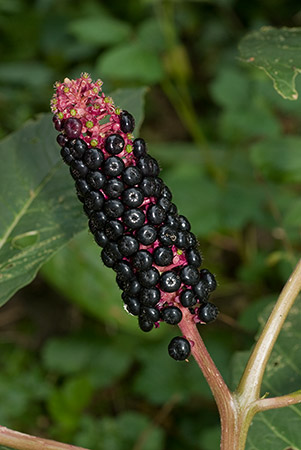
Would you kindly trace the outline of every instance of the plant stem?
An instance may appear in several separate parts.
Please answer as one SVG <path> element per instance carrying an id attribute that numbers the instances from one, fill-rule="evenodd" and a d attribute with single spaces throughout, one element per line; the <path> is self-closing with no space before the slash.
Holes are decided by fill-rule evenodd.
<path id="1" fill-rule="evenodd" d="M 289 394 L 281 396 L 270 398 L 265 398 L 259 399 L 256 403 L 255 402 L 256 412 L 263 411 L 271 409 L 280 408 L 293 405 L 296 404 L 301 403 L 301 392 L 299 389 L 299 391 Z"/>
<path id="2" fill-rule="evenodd" d="M 88 449 L 58 442 L 33 436 L 15 431 L 2 426 L 0 426 L 0 445 L 8 446 L 17 450 L 88 450 Z"/>

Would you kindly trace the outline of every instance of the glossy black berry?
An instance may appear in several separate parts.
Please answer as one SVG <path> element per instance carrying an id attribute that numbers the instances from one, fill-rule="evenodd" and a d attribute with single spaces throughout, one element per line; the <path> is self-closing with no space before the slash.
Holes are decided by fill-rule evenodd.
<path id="1" fill-rule="evenodd" d="M 107 158 L 103 166 L 103 171 L 105 175 L 109 176 L 116 177 L 120 175 L 124 169 L 124 163 L 120 157 L 116 156 L 112 156 L 108 158 Z"/>
<path id="2" fill-rule="evenodd" d="M 130 280 L 134 278 L 134 274 L 130 264 L 129 263 L 129 262 L 128 262 L 124 260 L 116 262 L 116 263 L 113 268 L 116 272 L 118 276 L 126 280 Z"/>
<path id="3" fill-rule="evenodd" d="M 62 158 L 65 163 L 65 164 L 70 165 L 74 158 L 71 153 L 70 146 L 69 148 L 66 144 L 61 150 L 60 153 Z"/>
<path id="4" fill-rule="evenodd" d="M 178 217 L 177 215 L 173 215 L 168 212 L 168 213 L 165 220 L 165 225 L 169 225 L 170 226 L 176 230 L 178 229 Z"/>
<path id="5" fill-rule="evenodd" d="M 148 155 L 145 155 L 140 158 L 137 163 L 137 167 L 141 170 L 141 173 L 145 176 L 151 176 L 155 177 L 159 175 L 160 169 L 158 164 L 156 160 Z"/>
<path id="6" fill-rule="evenodd" d="M 131 296 L 138 296 L 141 290 L 141 286 L 137 279 L 135 278 L 134 278 L 130 280 L 127 280 L 127 282 L 123 288 L 125 293 Z"/>
<path id="7" fill-rule="evenodd" d="M 120 221 L 112 219 L 112 220 L 107 221 L 104 227 L 104 231 L 109 239 L 112 240 L 116 240 L 120 238 L 123 234 L 124 230 L 123 224 Z"/>
<path id="8" fill-rule="evenodd" d="M 139 294 L 139 299 L 142 305 L 149 306 L 154 307 L 159 301 L 161 297 L 160 291 L 158 288 L 155 287 L 151 288 L 142 288 Z"/>
<path id="9" fill-rule="evenodd" d="M 152 266 L 153 260 L 153 258 L 151 254 L 146 250 L 140 250 L 133 256 L 132 261 L 132 263 L 133 267 L 139 271 L 143 271 L 148 269 Z"/>
<path id="10" fill-rule="evenodd" d="M 197 248 L 189 248 L 186 252 L 186 256 L 188 264 L 198 267 L 202 264 L 202 258 L 200 253 Z"/>
<path id="11" fill-rule="evenodd" d="M 104 197 L 102 193 L 97 191 L 89 191 L 85 196 L 84 203 L 89 209 L 93 209 L 95 211 L 99 211 L 102 209 L 104 202 Z"/>
<path id="12" fill-rule="evenodd" d="M 144 199 L 144 195 L 141 189 L 135 187 L 131 187 L 127 189 L 122 193 L 122 200 L 125 205 L 131 208 L 135 208 L 140 206 L 143 203 Z"/>
<path id="13" fill-rule="evenodd" d="M 158 225 L 162 224 L 166 216 L 166 213 L 163 208 L 156 204 L 154 204 L 150 206 L 147 211 L 147 218 L 150 223 L 154 225 Z"/>
<path id="14" fill-rule="evenodd" d="M 57 131 L 61 131 L 62 130 L 64 121 L 59 118 L 57 114 L 55 114 L 52 118 L 52 120 L 54 124 L 55 128 Z"/>
<path id="15" fill-rule="evenodd" d="M 85 179 L 81 178 L 77 179 L 75 184 L 77 192 L 78 192 L 83 196 L 85 196 L 86 193 L 90 191 L 90 187 Z"/>
<path id="16" fill-rule="evenodd" d="M 155 228 L 151 225 L 145 224 L 147 225 L 142 226 L 137 232 L 136 236 L 139 242 L 144 245 L 150 245 L 154 243 L 157 237 L 157 232 Z"/>
<path id="17" fill-rule="evenodd" d="M 116 178 L 112 178 L 110 179 L 109 179 L 103 189 L 104 193 L 106 194 L 108 198 L 118 198 L 122 193 L 124 189 L 124 185 L 122 181 L 120 179 Z"/>
<path id="18" fill-rule="evenodd" d="M 139 314 L 138 322 L 139 326 L 142 331 L 147 332 L 151 331 L 154 325 L 154 324 L 151 320 L 147 318 L 144 315 L 140 316 Z"/>
<path id="19" fill-rule="evenodd" d="M 216 289 L 217 285 L 216 280 L 213 274 L 207 269 L 202 269 L 200 272 L 200 274 L 201 280 L 205 282 L 207 286 L 208 291 L 212 292 L 213 291 Z"/>
<path id="20" fill-rule="evenodd" d="M 172 202 L 169 210 L 170 215 L 171 214 L 176 215 L 178 210 L 177 209 L 176 205 L 173 203 Z"/>
<path id="21" fill-rule="evenodd" d="M 72 156 L 76 159 L 82 159 L 83 156 L 85 152 L 88 148 L 87 143 L 83 140 L 78 138 L 70 141 L 71 149 Z"/>
<path id="22" fill-rule="evenodd" d="M 170 356 L 174 359 L 178 361 L 182 361 L 188 358 L 191 352 L 191 347 L 187 339 L 186 339 L 182 337 L 176 337 L 171 340 L 171 341 L 168 346 L 168 352 Z"/>
<path id="23" fill-rule="evenodd" d="M 121 201 L 117 199 L 109 199 L 104 202 L 104 211 L 107 216 L 111 218 L 117 218 L 121 217 L 124 211 L 124 207 Z"/>
<path id="24" fill-rule="evenodd" d="M 111 267 L 112 268 L 116 262 L 120 260 L 122 256 L 119 251 L 117 244 L 113 242 L 109 242 L 102 251 L 101 253 L 101 257 L 103 262 L 107 267 Z"/>
<path id="25" fill-rule="evenodd" d="M 145 155 L 146 155 L 146 145 L 144 139 L 140 138 L 138 138 L 134 140 L 133 145 L 133 152 L 135 157 L 139 159 L 140 158 Z"/>
<path id="26" fill-rule="evenodd" d="M 175 292 L 179 289 L 181 284 L 181 280 L 179 276 L 173 271 L 169 271 L 165 272 L 161 275 L 160 286 L 163 291 L 168 292 Z"/>
<path id="27" fill-rule="evenodd" d="M 95 211 L 90 215 L 89 224 L 92 223 L 92 227 L 96 227 L 94 228 L 102 231 L 107 220 L 107 217 L 105 213 L 101 211 Z"/>
<path id="28" fill-rule="evenodd" d="M 161 196 L 165 198 L 166 198 L 171 201 L 172 199 L 172 194 L 169 188 L 165 185 L 164 185 L 161 190 Z"/>
<path id="29" fill-rule="evenodd" d="M 135 125 L 135 121 L 134 117 L 128 112 L 129 111 L 123 110 L 120 115 L 120 126 L 121 130 L 125 133 L 132 133 L 134 129 Z"/>
<path id="30" fill-rule="evenodd" d="M 180 295 L 180 300 L 181 304 L 185 307 L 190 307 L 194 306 L 197 302 L 197 299 L 193 291 L 189 289 L 185 289 L 187 290 L 183 290 Z"/>
<path id="31" fill-rule="evenodd" d="M 132 229 L 137 229 L 141 227 L 144 224 L 145 218 L 144 212 L 136 208 L 126 210 L 123 215 L 123 220 L 126 226 Z"/>
<path id="32" fill-rule="evenodd" d="M 152 322 L 156 323 L 155 322 L 159 321 L 160 317 L 160 313 L 159 310 L 153 307 L 145 306 L 141 306 L 140 312 L 140 316 L 152 321 Z"/>
<path id="33" fill-rule="evenodd" d="M 178 228 L 182 231 L 190 231 L 191 227 L 190 223 L 186 217 L 182 215 L 179 215 L 178 218 Z"/>
<path id="34" fill-rule="evenodd" d="M 62 147 L 66 145 L 68 142 L 68 137 L 63 134 L 59 134 L 56 139 L 57 143 Z"/>
<path id="35" fill-rule="evenodd" d="M 187 231 L 183 231 L 179 230 L 177 234 L 177 238 L 175 242 L 176 247 L 182 250 L 185 250 L 189 248 L 190 246 L 189 236 L 189 232 Z"/>
<path id="36" fill-rule="evenodd" d="M 174 325 L 178 324 L 182 319 L 182 313 L 180 309 L 178 307 L 174 306 L 170 306 L 163 308 L 161 311 L 161 317 L 163 320 L 164 321 L 169 324 Z"/>
<path id="37" fill-rule="evenodd" d="M 70 172 L 72 176 L 75 180 L 79 178 L 85 178 L 88 172 L 88 169 L 85 165 L 81 160 L 73 160 L 71 163 L 70 168 Z"/>
<path id="38" fill-rule="evenodd" d="M 131 256 L 137 252 L 139 248 L 139 244 L 137 240 L 137 239 L 132 236 L 128 235 L 124 235 L 118 242 L 118 246 L 120 251 L 123 255 L 127 257 Z"/>
<path id="39" fill-rule="evenodd" d="M 180 271 L 180 276 L 183 283 L 187 285 L 193 286 L 197 284 L 198 283 L 200 279 L 200 275 L 198 270 L 195 266 L 191 265 L 185 265 Z"/>
<path id="40" fill-rule="evenodd" d="M 193 289 L 196 296 L 201 302 L 203 302 L 207 300 L 209 291 L 208 290 L 207 283 L 202 280 L 200 280 L 197 285 L 194 286 Z"/>
<path id="41" fill-rule="evenodd" d="M 142 179 L 142 175 L 140 170 L 138 167 L 134 166 L 127 166 L 129 167 L 125 168 L 122 174 L 122 178 L 123 182 L 129 186 L 133 186 L 140 183 Z"/>
<path id="42" fill-rule="evenodd" d="M 82 128 L 82 124 L 80 120 L 76 118 L 69 118 L 64 121 L 64 129 L 67 136 L 70 139 L 78 138 L 80 135 Z"/>
<path id="43" fill-rule="evenodd" d="M 112 134 L 106 138 L 104 146 L 106 151 L 110 154 L 112 155 L 116 155 L 122 152 L 125 142 L 124 144 L 124 139 L 118 134 Z"/>
<path id="44" fill-rule="evenodd" d="M 213 322 L 217 317 L 219 312 L 217 306 L 209 302 L 201 304 L 198 310 L 198 316 L 201 321 L 207 323 Z"/>
<path id="45" fill-rule="evenodd" d="M 104 231 L 102 231 L 96 230 L 94 234 L 94 238 L 96 243 L 101 247 L 105 247 L 108 244 L 109 240 L 109 239 Z"/>
<path id="46" fill-rule="evenodd" d="M 168 199 L 164 197 L 160 197 L 157 202 L 157 206 L 158 204 L 167 214 L 170 208 L 171 204 L 170 200 L 168 200 Z"/>
<path id="47" fill-rule="evenodd" d="M 139 186 L 143 192 L 145 196 L 150 197 L 155 195 L 156 193 L 157 188 L 155 178 L 153 177 L 144 177 Z"/>
<path id="48" fill-rule="evenodd" d="M 177 238 L 178 233 L 176 229 L 173 227 L 169 225 L 164 225 L 162 226 L 161 226 L 158 232 L 158 238 L 161 243 L 165 246 L 170 246 L 175 245 Z"/>
<path id="49" fill-rule="evenodd" d="M 104 160 L 104 158 L 103 154 L 101 150 L 96 148 L 88 148 L 85 152 L 83 156 L 83 161 L 87 167 L 91 170 L 95 170 L 101 167 L 102 164 Z"/>
<path id="50" fill-rule="evenodd" d="M 95 190 L 98 190 L 104 187 L 105 183 L 106 183 L 106 179 L 105 175 L 101 172 L 97 171 L 89 171 L 87 174 L 86 179 L 90 187 Z"/>
<path id="51" fill-rule="evenodd" d="M 138 299 L 134 297 L 126 295 L 124 296 L 122 296 L 124 302 L 126 306 L 126 310 L 131 314 L 135 316 L 136 316 L 139 314 L 140 310 L 140 303 Z"/>
<path id="52" fill-rule="evenodd" d="M 154 288 L 159 281 L 160 277 L 160 275 L 157 269 L 153 267 L 149 269 L 144 271 L 140 271 L 138 274 L 138 279 L 140 283 L 143 287 L 150 288 Z"/>
<path id="53" fill-rule="evenodd" d="M 167 266 L 171 264 L 172 264 L 173 258 L 173 253 L 171 249 L 167 247 L 161 247 L 159 246 L 154 250 L 153 255 L 154 263 L 159 266 Z"/>

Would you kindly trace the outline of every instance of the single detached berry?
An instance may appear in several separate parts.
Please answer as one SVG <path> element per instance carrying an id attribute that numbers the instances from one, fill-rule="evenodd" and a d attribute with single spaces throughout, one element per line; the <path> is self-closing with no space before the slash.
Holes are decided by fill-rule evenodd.
<path id="1" fill-rule="evenodd" d="M 182 337 L 176 337 L 171 340 L 171 341 L 168 346 L 168 352 L 170 356 L 174 359 L 178 361 L 182 361 L 187 359 L 189 356 L 191 351 L 191 347 L 190 344 L 187 339 L 186 339 Z"/>

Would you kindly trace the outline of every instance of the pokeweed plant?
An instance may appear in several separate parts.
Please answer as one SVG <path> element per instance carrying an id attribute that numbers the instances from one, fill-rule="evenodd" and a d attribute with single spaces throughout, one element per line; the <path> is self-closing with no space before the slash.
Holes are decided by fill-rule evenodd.
<path id="1" fill-rule="evenodd" d="M 56 92 L 52 104 L 54 126 L 60 133 L 57 140 L 61 148 L 61 155 L 75 181 L 77 195 L 89 220 L 89 226 L 97 244 L 103 247 L 101 257 L 104 264 L 116 271 L 116 281 L 121 290 L 125 308 L 131 314 L 138 317 L 139 327 L 146 332 L 159 325 L 162 321 L 179 326 L 182 335 L 173 338 L 168 347 L 169 355 L 177 360 L 187 360 L 190 355 L 195 358 L 211 389 L 219 411 L 221 424 L 221 450 L 244 450 L 248 429 L 254 416 L 258 412 L 301 403 L 301 390 L 278 397 L 260 396 L 261 385 L 266 366 L 273 347 L 285 320 L 301 289 L 301 260 L 297 265 L 281 293 L 251 354 L 237 388 L 231 391 L 213 362 L 198 331 L 197 325 L 211 322 L 216 318 L 218 311 L 215 305 L 208 301 L 210 293 L 216 288 L 215 277 L 206 269 L 199 270 L 202 261 L 195 237 L 191 231 L 188 219 L 178 214 L 176 206 L 172 202 L 172 194 L 159 175 L 158 162 L 148 154 L 144 140 L 133 136 L 135 121 L 130 113 L 115 107 L 112 99 L 101 92 L 101 81 L 93 82 L 86 73 L 77 80 L 65 79 L 63 83 L 56 83 Z M 16 449 L 85 449 L 27 435 L 0 427 L 0 443 Z M 256 57 L 250 56 L 247 61 L 253 63 Z"/>

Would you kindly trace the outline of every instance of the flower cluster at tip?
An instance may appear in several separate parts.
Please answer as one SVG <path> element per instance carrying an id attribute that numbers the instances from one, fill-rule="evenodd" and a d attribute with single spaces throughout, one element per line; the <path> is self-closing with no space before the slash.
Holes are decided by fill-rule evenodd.
<path id="1" fill-rule="evenodd" d="M 144 140 L 133 136 L 135 121 L 130 113 L 115 107 L 112 99 L 101 92 L 101 80 L 93 82 L 86 73 L 76 80 L 65 79 L 63 83 L 56 83 L 54 96 L 51 103 L 54 126 L 59 133 L 57 141 L 61 147 L 61 157 L 70 168 L 78 197 L 89 220 L 89 227 L 97 244 L 102 247 L 101 258 L 104 264 L 116 271 L 116 281 L 122 291 L 122 298 L 127 311 L 138 318 L 139 327 L 146 333 L 163 321 L 172 325 L 180 324 L 184 310 L 188 310 L 194 323 L 209 323 L 217 318 L 218 308 L 208 301 L 210 293 L 216 288 L 215 277 L 206 269 L 199 269 L 202 262 L 196 238 L 186 217 L 178 213 L 176 205 L 172 201 L 172 193 L 159 176 L 160 169 L 157 161 L 147 153 L 147 148 Z M 185 360 L 190 355 L 192 342 L 184 337 L 174 337 L 167 348 L 170 356 L 177 360 Z"/>

